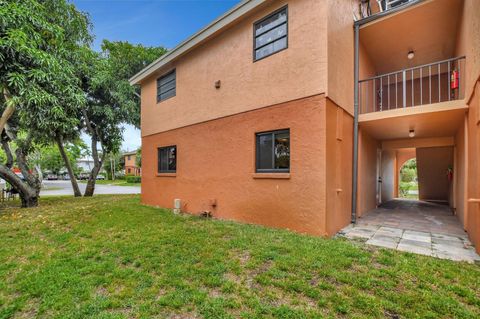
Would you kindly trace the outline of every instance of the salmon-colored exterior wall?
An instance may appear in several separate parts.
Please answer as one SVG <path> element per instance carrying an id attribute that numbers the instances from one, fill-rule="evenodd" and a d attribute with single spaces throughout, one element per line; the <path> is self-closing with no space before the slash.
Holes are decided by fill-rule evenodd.
<path id="1" fill-rule="evenodd" d="M 134 167 L 136 166 L 136 155 L 129 154 L 131 155 L 125 155 L 124 158 L 125 162 L 125 166 Z"/>
<path id="2" fill-rule="evenodd" d="M 379 142 L 373 138 L 360 128 L 359 133 L 359 151 L 358 174 L 358 183 L 357 208 L 357 213 L 359 218 L 369 211 L 375 209 L 377 206 L 377 152 L 380 147 Z"/>
<path id="3" fill-rule="evenodd" d="M 141 82 L 141 115 L 142 137 L 181 127 L 301 98 L 325 93 L 327 86 L 327 2 L 314 0 L 277 0 L 247 16 L 241 21 L 169 65 L 161 69 L 153 76 Z M 288 48 L 264 59 L 253 62 L 253 24 L 271 13 L 288 4 Z M 176 69 L 176 96 L 157 104 L 156 97 L 156 78 L 174 68 Z M 221 88 L 215 89 L 215 81 L 221 81 Z"/>
<path id="4" fill-rule="evenodd" d="M 353 101 L 354 79 L 354 34 L 353 21 L 350 12 L 352 12 L 352 1 L 348 0 L 330 0 L 321 2 L 328 2 L 327 27 L 327 39 L 328 61 L 327 67 L 328 71 L 327 84 L 327 95 L 330 100 L 339 105 L 352 115 L 354 114 Z"/>
<path id="5" fill-rule="evenodd" d="M 326 225 L 328 234 L 332 236 L 351 221 L 352 165 L 353 147 L 353 117 L 348 113 L 327 98 L 326 109 L 326 165 L 325 169 L 326 179 L 326 197 L 327 203 L 326 210 L 327 212 L 326 217 L 327 221 Z"/>
<path id="6" fill-rule="evenodd" d="M 125 174 L 128 175 L 133 175 L 137 176 L 140 175 L 140 169 L 137 165 L 136 160 L 136 154 L 125 154 L 124 157 L 125 165 L 124 163 L 125 170 Z"/>
<path id="7" fill-rule="evenodd" d="M 142 81 L 141 112 L 143 156 L 142 201 L 147 204 L 172 208 L 174 198 L 182 199 L 183 211 L 195 214 L 207 210 L 215 217 L 290 229 L 317 235 L 332 235 L 350 222 L 351 202 L 353 123 L 353 35 L 352 4 L 351 0 L 272 0 L 252 11 Z M 466 164 L 462 169 L 466 178 L 463 197 L 460 190 L 455 191 L 457 202 L 463 198 L 464 224 L 479 248 L 479 204 L 466 204 L 467 197 L 480 196 L 479 178 L 480 168 L 471 163 L 473 154 L 478 157 L 479 129 L 472 116 L 480 118 L 479 111 L 469 111 L 466 145 L 457 144 L 456 161 L 463 159 Z M 291 128 L 291 174 L 255 174 L 255 132 Z M 479 1 L 466 0 L 457 34 L 455 56 L 466 55 L 467 71 L 465 86 L 465 99 L 472 95 L 472 87 L 480 72 L 480 32 Z M 257 62 L 253 61 L 253 23 L 288 4 L 288 48 Z M 377 206 L 377 149 L 382 147 L 382 141 L 376 140 L 361 130 L 359 134 L 359 182 L 357 201 L 359 216 Z M 383 201 L 393 198 L 398 189 L 399 156 L 395 149 L 385 149 L 383 153 Z M 157 174 L 157 146 L 178 145 L 177 174 Z M 156 101 L 156 79 L 176 68 L 176 96 L 160 103 Z M 371 58 L 360 41 L 360 80 L 377 74 L 378 62 Z M 470 107 L 480 102 L 473 98 Z M 216 80 L 221 82 L 220 88 L 215 88 Z M 441 137 L 434 134 L 423 138 Z M 466 152 L 459 154 L 463 146 Z"/>
<path id="8" fill-rule="evenodd" d="M 327 228 L 326 194 L 331 188 L 327 184 L 326 167 L 328 150 L 326 122 L 327 113 L 336 111 L 332 105 L 328 107 L 324 95 L 316 96 L 227 117 L 144 137 L 142 139 L 143 174 L 142 179 L 142 201 L 146 204 L 172 208 L 174 198 L 182 199 L 182 211 L 197 214 L 204 211 L 211 211 L 214 217 L 289 229 L 316 235 L 331 235 Z M 290 128 L 291 159 L 290 174 L 255 174 L 255 133 Z M 177 171 L 175 175 L 157 175 L 157 147 L 177 145 Z M 347 151 L 350 136 L 351 119 L 346 118 L 344 124 L 346 139 L 342 152 Z M 335 231 L 345 218 L 341 217 L 342 221 L 333 220 L 328 228 Z M 345 184 L 345 197 L 347 201 L 349 186 Z M 348 173 L 344 179 L 348 180 Z"/>
<path id="9" fill-rule="evenodd" d="M 467 199 L 469 200 L 467 203 L 466 229 L 478 252 L 480 253 L 480 170 L 480 165 L 478 160 L 480 157 L 480 79 L 476 83 L 473 95 L 471 96 L 469 104 L 468 125 L 468 147 L 467 152 L 468 162 L 466 175 L 469 176 L 467 183 Z"/>

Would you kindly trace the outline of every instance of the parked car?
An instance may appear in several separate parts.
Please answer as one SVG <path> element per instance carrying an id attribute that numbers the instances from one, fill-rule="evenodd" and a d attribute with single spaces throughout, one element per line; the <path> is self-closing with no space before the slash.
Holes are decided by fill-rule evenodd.
<path id="1" fill-rule="evenodd" d="M 58 176 L 55 174 L 48 174 L 46 178 L 48 180 L 58 180 Z"/>
<path id="2" fill-rule="evenodd" d="M 99 180 L 105 180 L 105 176 L 103 175 L 99 175 L 101 174 L 97 175 L 96 179 Z"/>
<path id="3" fill-rule="evenodd" d="M 78 175 L 78 179 L 81 180 L 87 180 L 89 176 L 89 174 L 87 173 L 81 173 Z"/>

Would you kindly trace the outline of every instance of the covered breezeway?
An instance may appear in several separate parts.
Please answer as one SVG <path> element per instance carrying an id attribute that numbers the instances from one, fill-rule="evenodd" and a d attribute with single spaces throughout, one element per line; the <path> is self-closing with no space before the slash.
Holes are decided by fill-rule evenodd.
<path id="1" fill-rule="evenodd" d="M 472 262 L 479 259 L 465 231 L 466 222 L 464 214 L 465 196 L 465 164 L 466 159 L 465 146 L 465 109 L 462 103 L 440 107 L 412 108 L 393 113 L 373 114 L 360 118 L 359 137 L 358 184 L 356 222 L 342 231 L 345 236 L 353 238 L 363 238 L 369 244 L 438 257 Z M 412 158 L 416 159 L 416 167 L 418 175 L 418 200 L 399 198 L 400 171 L 404 163 Z"/>

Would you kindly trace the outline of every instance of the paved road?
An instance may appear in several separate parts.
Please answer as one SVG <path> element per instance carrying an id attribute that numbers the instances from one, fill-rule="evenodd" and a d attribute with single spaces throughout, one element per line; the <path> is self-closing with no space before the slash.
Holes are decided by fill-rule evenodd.
<path id="1" fill-rule="evenodd" d="M 73 195 L 73 190 L 70 181 L 49 181 L 45 180 L 44 183 L 45 189 L 42 189 L 40 194 L 45 196 L 50 195 Z M 140 194 L 140 186 L 124 186 L 102 185 L 96 184 L 95 189 L 95 194 Z M 80 189 L 83 193 L 86 187 L 86 183 L 79 183 Z"/>

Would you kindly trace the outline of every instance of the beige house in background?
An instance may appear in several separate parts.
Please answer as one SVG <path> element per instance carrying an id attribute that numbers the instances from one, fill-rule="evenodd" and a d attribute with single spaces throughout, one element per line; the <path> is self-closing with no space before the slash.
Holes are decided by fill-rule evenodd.
<path id="1" fill-rule="evenodd" d="M 141 86 L 142 168 L 142 201 L 147 204 L 173 208 L 175 198 L 180 210 L 194 214 L 208 212 L 215 217 L 290 229 L 315 235 L 330 236 L 382 204 L 398 196 L 398 175 L 403 163 L 414 156 L 418 161 L 419 199 L 447 202 L 476 246 L 480 248 L 480 170 L 476 158 L 480 158 L 480 0 L 370 1 L 370 9 L 353 0 L 244 0 L 228 12 L 160 58 L 132 78 L 130 83 Z"/>

